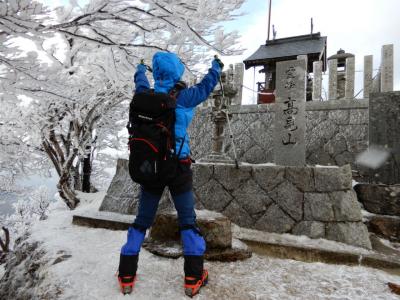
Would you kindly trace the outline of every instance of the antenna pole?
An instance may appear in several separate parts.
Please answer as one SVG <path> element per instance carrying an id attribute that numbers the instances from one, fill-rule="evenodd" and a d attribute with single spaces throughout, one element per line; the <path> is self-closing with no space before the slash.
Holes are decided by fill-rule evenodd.
<path id="1" fill-rule="evenodd" d="M 271 40 L 270 39 L 270 29 L 271 13 L 271 4 L 272 0 L 269 0 L 269 11 L 268 24 L 268 28 L 267 41 Z"/>

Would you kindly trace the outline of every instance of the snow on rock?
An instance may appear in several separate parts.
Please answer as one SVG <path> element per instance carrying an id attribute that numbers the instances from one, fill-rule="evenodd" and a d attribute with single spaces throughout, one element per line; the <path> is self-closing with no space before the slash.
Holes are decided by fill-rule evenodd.
<path id="1" fill-rule="evenodd" d="M 31 243 L 38 242 L 45 253 L 43 260 L 53 261 L 61 253 L 67 254 L 64 259 L 55 264 L 47 264 L 47 269 L 42 271 L 46 276 L 33 291 L 46 291 L 46 287 L 57 286 L 61 287 L 60 299 L 188 299 L 183 293 L 183 258 L 175 260 L 154 256 L 145 250 L 141 251 L 139 264 L 138 279 L 133 294 L 129 297 L 125 297 L 119 292 L 116 275 L 121 245 L 125 242 L 126 232 L 80 227 L 71 224 L 74 211 L 70 211 L 63 205 L 56 205 L 52 209 L 48 220 L 38 222 L 32 230 Z M 371 295 L 376 299 L 398 299 L 396 295 L 392 294 L 387 286 L 388 281 L 400 283 L 400 277 L 370 268 L 300 262 L 253 255 L 250 259 L 233 263 L 205 262 L 210 274 L 209 285 L 202 289 L 200 294 L 196 299 L 340 299 L 371 299 Z M 104 193 L 79 195 L 84 199 L 77 210 L 98 208 Z M 42 297 L 36 294 L 32 299 L 39 299 Z"/>

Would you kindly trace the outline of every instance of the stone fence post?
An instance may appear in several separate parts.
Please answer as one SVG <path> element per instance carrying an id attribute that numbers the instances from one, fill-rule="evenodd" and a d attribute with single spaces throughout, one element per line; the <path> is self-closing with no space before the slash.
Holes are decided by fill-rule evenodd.
<path id="1" fill-rule="evenodd" d="M 329 84 L 328 99 L 331 100 L 336 100 L 337 98 L 337 59 L 333 59 L 328 61 L 329 75 Z"/>
<path id="2" fill-rule="evenodd" d="M 381 91 L 384 92 L 388 92 L 393 91 L 393 74 L 394 72 L 393 67 L 394 63 L 393 54 L 393 44 L 388 44 L 390 45 L 383 45 L 382 48 L 381 74 Z"/>
<path id="3" fill-rule="evenodd" d="M 313 63 L 313 72 L 314 76 L 313 81 L 312 100 L 315 101 L 320 101 L 321 99 L 322 79 L 322 61 L 316 61 L 314 62 Z"/>
<path id="4" fill-rule="evenodd" d="M 371 55 L 366 55 L 368 56 L 364 56 L 364 83 L 363 87 L 364 93 L 363 92 L 364 98 L 369 98 L 370 93 L 372 92 L 373 84 L 372 77 L 373 79 L 373 56 Z"/>

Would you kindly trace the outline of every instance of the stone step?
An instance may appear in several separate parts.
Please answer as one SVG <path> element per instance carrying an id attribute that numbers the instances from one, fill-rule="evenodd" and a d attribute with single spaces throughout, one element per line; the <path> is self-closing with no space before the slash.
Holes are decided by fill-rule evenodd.
<path id="1" fill-rule="evenodd" d="M 74 225 L 85 226 L 95 228 L 101 228 L 113 230 L 127 230 L 132 223 L 135 217 L 134 215 L 128 215 L 110 212 L 98 211 L 82 211 L 74 213 L 72 222 Z"/>
<path id="2" fill-rule="evenodd" d="M 298 237 L 291 235 L 270 233 L 233 226 L 233 237 L 246 243 L 253 252 L 262 255 L 284 259 L 291 259 L 306 262 L 320 262 L 332 264 L 339 264 L 365 266 L 379 269 L 400 275 L 400 256 L 393 253 L 387 253 L 378 252 L 380 249 L 368 250 L 327 240 L 311 240 L 306 237 Z"/>

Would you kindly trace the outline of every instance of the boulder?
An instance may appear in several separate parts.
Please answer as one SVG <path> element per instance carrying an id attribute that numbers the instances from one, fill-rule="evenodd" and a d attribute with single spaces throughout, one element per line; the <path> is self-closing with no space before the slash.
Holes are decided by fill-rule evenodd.
<path id="1" fill-rule="evenodd" d="M 214 248 L 221 249 L 230 248 L 232 245 L 232 240 L 231 223 L 228 218 L 227 218 L 221 214 L 209 211 L 202 211 L 196 210 L 197 220 L 197 224 L 206 241 L 208 250 Z M 177 216 L 176 212 L 164 212 L 158 215 L 150 231 L 149 237 L 149 241 L 160 241 L 164 242 L 171 241 L 180 241 L 180 233 L 178 225 Z"/>
<path id="2" fill-rule="evenodd" d="M 367 222 L 366 222 L 369 232 L 375 233 L 377 235 L 386 239 L 390 240 L 394 242 L 400 242 L 400 218 L 391 216 L 380 216 L 376 215 L 376 216 L 369 217 Z"/>
<path id="3" fill-rule="evenodd" d="M 387 215 L 400 216 L 400 184 L 393 185 L 375 184 L 357 184 L 354 188 L 357 194 L 358 200 L 363 204 L 365 209 L 371 213 Z"/>
<path id="4" fill-rule="evenodd" d="M 237 240 L 232 243 L 232 236 L 231 223 L 228 218 L 219 213 L 204 210 L 196 211 L 197 219 L 197 224 L 207 243 L 207 249 L 204 255 L 206 260 L 212 260 L 230 262 L 245 259 L 251 257 L 252 253 L 248 249 L 246 245 Z M 178 258 L 182 256 L 182 249 L 180 239 L 180 233 L 177 220 L 177 216 L 175 212 L 163 212 L 157 216 L 149 235 L 142 247 L 152 253 L 159 256 L 171 258 Z"/>

